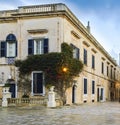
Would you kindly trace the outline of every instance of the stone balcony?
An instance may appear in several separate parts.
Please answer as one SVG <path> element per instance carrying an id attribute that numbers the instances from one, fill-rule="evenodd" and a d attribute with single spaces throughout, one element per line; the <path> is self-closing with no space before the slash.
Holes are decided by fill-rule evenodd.
<path id="1" fill-rule="evenodd" d="M 14 64 L 15 60 L 15 58 L 14 57 L 8 58 L 2 57 L 4 58 L 0 58 L 0 65 L 10 64 Z"/>

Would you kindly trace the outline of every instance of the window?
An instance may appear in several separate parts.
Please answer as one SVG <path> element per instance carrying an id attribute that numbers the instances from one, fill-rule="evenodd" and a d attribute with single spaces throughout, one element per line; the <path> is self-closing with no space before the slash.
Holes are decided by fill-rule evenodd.
<path id="1" fill-rule="evenodd" d="M 87 79 L 85 77 L 84 82 L 84 94 L 87 94 Z"/>
<path id="2" fill-rule="evenodd" d="M 112 67 L 111 65 L 111 80 L 113 76 L 113 74 L 112 71 L 113 73 Z"/>
<path id="3" fill-rule="evenodd" d="M 109 76 L 109 67 L 107 65 L 107 76 Z"/>
<path id="4" fill-rule="evenodd" d="M 73 48 L 73 58 L 79 59 L 80 51 L 79 53 L 79 48 L 78 48 L 72 44 L 71 43 L 71 47 Z"/>
<path id="5" fill-rule="evenodd" d="M 28 42 L 28 55 L 30 55 L 35 54 L 33 55 L 38 54 L 43 54 L 48 53 L 48 39 L 29 39 Z"/>
<path id="6" fill-rule="evenodd" d="M 17 42 L 16 38 L 14 34 L 9 34 L 6 38 L 7 47 L 5 48 L 7 49 L 6 53 L 6 57 L 13 57 L 17 56 Z"/>
<path id="7" fill-rule="evenodd" d="M 102 61 L 102 70 L 101 68 L 102 72 L 101 70 L 102 74 L 104 74 L 104 63 Z"/>
<path id="8" fill-rule="evenodd" d="M 114 87 L 114 83 L 111 82 L 110 85 L 111 88 Z"/>
<path id="9" fill-rule="evenodd" d="M 95 57 L 96 56 L 92 55 L 92 68 L 95 69 Z"/>
<path id="10" fill-rule="evenodd" d="M 14 34 L 10 34 L 6 37 L 6 41 L 1 41 L 0 44 L 0 57 L 16 57 L 17 55 L 17 42 L 16 38 Z"/>
<path id="11" fill-rule="evenodd" d="M 95 81 L 92 81 L 92 94 L 95 94 Z"/>
<path id="12" fill-rule="evenodd" d="M 87 51 L 88 50 L 84 49 L 84 57 L 83 55 L 84 59 L 84 64 L 87 65 Z"/>
<path id="13" fill-rule="evenodd" d="M 116 69 L 114 67 L 114 80 L 116 77 Z"/>
<path id="14" fill-rule="evenodd" d="M 15 42 L 7 42 L 7 57 L 15 57 L 16 53 L 15 54 L 16 44 Z"/>

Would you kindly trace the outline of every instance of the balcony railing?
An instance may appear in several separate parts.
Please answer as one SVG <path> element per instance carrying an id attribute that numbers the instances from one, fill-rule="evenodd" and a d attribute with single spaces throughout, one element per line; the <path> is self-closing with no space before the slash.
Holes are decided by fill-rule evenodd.
<path id="1" fill-rule="evenodd" d="M 40 6 L 37 5 L 35 6 L 31 6 L 19 7 L 19 13 L 28 13 L 39 12 L 43 12 L 54 11 L 55 10 L 55 6 L 53 5 L 38 5 Z"/>

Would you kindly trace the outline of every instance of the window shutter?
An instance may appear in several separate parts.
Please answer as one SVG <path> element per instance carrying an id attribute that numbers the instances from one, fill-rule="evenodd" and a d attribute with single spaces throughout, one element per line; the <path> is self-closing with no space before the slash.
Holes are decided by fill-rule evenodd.
<path id="1" fill-rule="evenodd" d="M 77 59 L 79 59 L 80 52 L 79 48 L 77 48 L 77 52 L 76 53 Z"/>
<path id="2" fill-rule="evenodd" d="M 16 58 L 17 56 L 17 41 L 16 43 Z"/>
<path id="3" fill-rule="evenodd" d="M 5 57 L 6 55 L 6 43 L 7 42 L 3 41 L 1 43 L 1 57 Z"/>
<path id="4" fill-rule="evenodd" d="M 29 39 L 28 42 L 28 55 L 30 55 L 34 54 L 34 40 L 33 39 Z"/>
<path id="5" fill-rule="evenodd" d="M 44 53 L 48 53 L 48 38 L 47 38 L 45 39 L 44 40 Z"/>

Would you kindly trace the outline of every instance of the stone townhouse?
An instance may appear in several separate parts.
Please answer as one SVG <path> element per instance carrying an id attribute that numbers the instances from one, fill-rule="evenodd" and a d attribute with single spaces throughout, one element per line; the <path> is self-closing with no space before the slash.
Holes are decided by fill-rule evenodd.
<path id="1" fill-rule="evenodd" d="M 16 68 L 13 64 L 16 59 L 25 59 L 29 55 L 42 54 L 52 52 L 61 52 L 61 43 L 65 42 L 73 46 L 73 57 L 82 60 L 84 64 L 84 68 L 81 74 L 77 77 L 75 79 L 72 87 L 68 89 L 66 93 L 67 97 L 67 104 L 78 103 L 84 103 L 91 102 L 104 101 L 112 99 L 115 97 L 114 89 L 116 80 L 119 78 L 118 69 L 116 62 L 106 51 L 100 44 L 92 35 L 90 32 L 89 22 L 87 28 L 82 24 L 66 5 L 59 3 L 61 4 L 52 4 L 29 6 L 22 6 L 15 10 L 0 11 L 0 82 L 1 90 L 0 95 L 2 98 L 2 87 L 6 81 L 9 81 L 11 86 L 10 89 L 13 98 L 20 97 L 18 90 L 17 84 L 18 76 L 18 72 Z M 31 96 L 40 95 L 45 95 L 46 93 L 45 89 L 44 76 L 42 71 L 33 71 L 31 74 L 31 85 L 32 87 L 31 92 Z M 38 88 L 34 89 L 36 83 Z"/>

